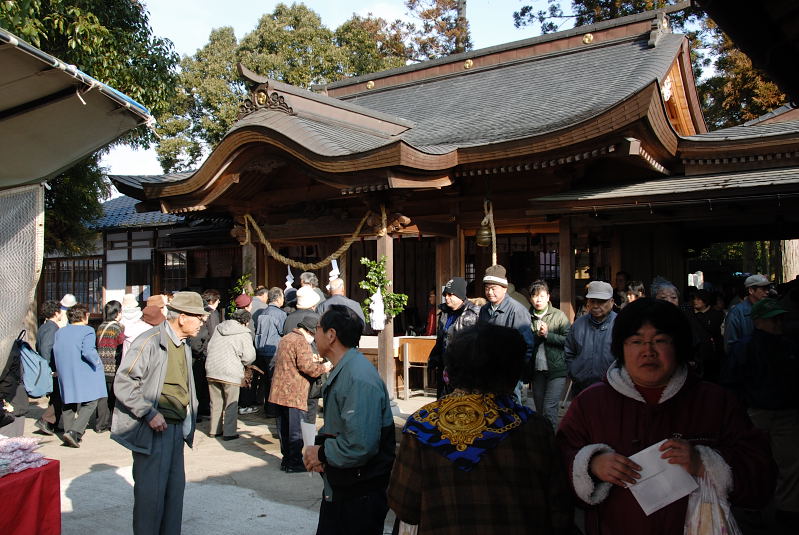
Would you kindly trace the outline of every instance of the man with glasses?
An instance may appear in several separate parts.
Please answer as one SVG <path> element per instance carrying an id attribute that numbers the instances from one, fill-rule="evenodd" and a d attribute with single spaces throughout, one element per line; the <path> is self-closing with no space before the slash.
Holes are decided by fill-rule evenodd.
<path id="1" fill-rule="evenodd" d="M 569 374 L 573 381 L 573 389 L 575 394 L 593 384 L 602 380 L 614 359 L 611 349 L 611 333 L 617 313 L 613 311 L 614 288 L 608 283 L 601 281 L 593 281 L 587 287 L 586 297 L 588 313 L 576 319 L 566 338 L 564 349 L 565 358 Z"/>
<path id="2" fill-rule="evenodd" d="M 511 297 L 508 293 L 508 282 L 505 268 L 499 264 L 487 267 L 483 280 L 485 295 L 487 303 L 481 307 L 478 319 L 478 324 L 491 324 L 518 329 L 526 342 L 525 363 L 525 369 L 532 358 L 535 342 L 532 327 L 530 314 L 524 305 Z M 522 377 L 520 377 L 514 395 L 518 403 L 523 403 L 522 394 Z"/>
<path id="3" fill-rule="evenodd" d="M 197 335 L 207 316 L 202 297 L 194 292 L 177 292 L 169 304 L 166 320 L 140 335 L 132 344 L 121 361 L 114 383 L 116 402 L 110 437 L 132 451 L 134 487 L 133 528 L 134 534 L 179 534 L 181 529 L 185 475 L 183 457 L 183 441 L 191 447 L 196 423 L 197 401 L 193 376 L 191 372 L 192 362 L 191 350 L 185 342 L 186 338 Z"/>
<path id="4" fill-rule="evenodd" d="M 771 283 L 767 277 L 761 274 L 757 274 L 749 276 L 745 280 L 744 285 L 747 291 L 747 297 L 732 309 L 728 314 L 723 327 L 724 339 L 724 347 L 727 354 L 730 354 L 734 345 L 746 338 L 750 337 L 754 329 L 753 322 L 751 316 L 752 305 L 767 297 L 770 289 Z"/>

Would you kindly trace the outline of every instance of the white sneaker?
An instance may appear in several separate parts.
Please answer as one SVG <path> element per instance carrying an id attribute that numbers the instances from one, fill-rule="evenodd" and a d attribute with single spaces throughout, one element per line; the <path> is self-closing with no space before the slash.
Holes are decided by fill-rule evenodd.
<path id="1" fill-rule="evenodd" d="M 238 409 L 239 414 L 242 415 L 247 414 L 251 414 L 258 411 L 256 407 L 242 407 Z"/>

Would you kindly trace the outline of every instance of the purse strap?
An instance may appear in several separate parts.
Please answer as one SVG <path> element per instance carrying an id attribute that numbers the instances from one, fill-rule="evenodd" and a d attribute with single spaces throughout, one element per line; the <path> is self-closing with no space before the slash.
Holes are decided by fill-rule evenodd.
<path id="1" fill-rule="evenodd" d="M 568 379 L 568 386 L 562 398 L 561 397 L 561 402 L 565 402 L 568 401 L 571 391 L 573 383 L 572 379 Z"/>

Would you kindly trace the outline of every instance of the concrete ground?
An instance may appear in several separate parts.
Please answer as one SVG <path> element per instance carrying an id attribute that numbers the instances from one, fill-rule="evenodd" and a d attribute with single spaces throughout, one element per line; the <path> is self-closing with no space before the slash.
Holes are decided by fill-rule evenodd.
<path id="1" fill-rule="evenodd" d="M 209 421 L 199 422 L 193 449 L 185 449 L 185 463 L 187 482 L 184 500 L 183 532 L 198 535 L 273 533 L 284 535 L 302 535 L 315 533 L 322 490 L 322 479 L 316 474 L 288 474 L 280 471 L 280 448 L 274 419 L 267 419 L 257 413 L 239 417 L 239 440 L 228 441 L 207 437 Z M 35 432 L 34 423 L 44 410 L 46 401 L 38 400 L 40 405 L 32 405 L 25 421 L 25 435 L 38 437 L 42 445 L 39 451 L 49 458 L 58 459 L 61 464 L 61 490 L 62 534 L 67 535 L 85 535 L 89 533 L 124 535 L 131 534 L 132 494 L 131 452 L 111 440 L 108 433 L 99 434 L 87 430 L 79 449 L 65 447 L 57 436 L 46 436 Z M 398 400 L 400 415 L 394 419 L 400 426 L 406 416 L 434 398 L 413 397 L 408 401 Z M 385 532 L 390 533 L 395 518 L 389 511 Z"/>

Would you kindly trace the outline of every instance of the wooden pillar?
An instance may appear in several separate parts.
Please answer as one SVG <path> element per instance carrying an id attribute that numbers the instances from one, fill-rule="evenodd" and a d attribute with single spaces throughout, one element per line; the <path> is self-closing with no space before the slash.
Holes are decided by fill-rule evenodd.
<path id="1" fill-rule="evenodd" d="M 622 260 L 622 247 L 621 230 L 618 228 L 611 228 L 610 257 L 610 272 L 608 275 L 608 281 L 615 287 L 615 280 L 616 273 L 623 270 L 629 272 L 629 267 L 623 265 Z"/>
<path id="2" fill-rule="evenodd" d="M 560 278 L 560 308 L 573 323 L 575 312 L 574 308 L 575 288 L 574 281 L 575 267 L 574 248 L 571 229 L 571 219 L 565 216 L 560 219 L 559 238 Z"/>
<path id="3" fill-rule="evenodd" d="M 449 238 L 436 238 L 435 278 L 435 286 L 436 292 L 439 292 L 446 282 L 452 278 L 460 275 L 452 260 L 453 258 L 454 240 Z"/>
<path id="4" fill-rule="evenodd" d="M 382 331 L 378 334 L 378 372 L 385 383 L 391 400 L 396 399 L 396 376 L 394 356 L 393 337 L 393 320 L 389 320 Z M 389 280 L 393 281 L 393 242 L 391 237 L 387 232 L 382 236 L 378 236 L 377 243 L 377 258 L 386 257 L 386 275 Z"/>
<path id="5" fill-rule="evenodd" d="M 242 274 L 250 274 L 250 279 L 253 283 L 253 286 L 257 286 L 257 254 L 256 247 L 253 243 L 242 244 Z"/>

